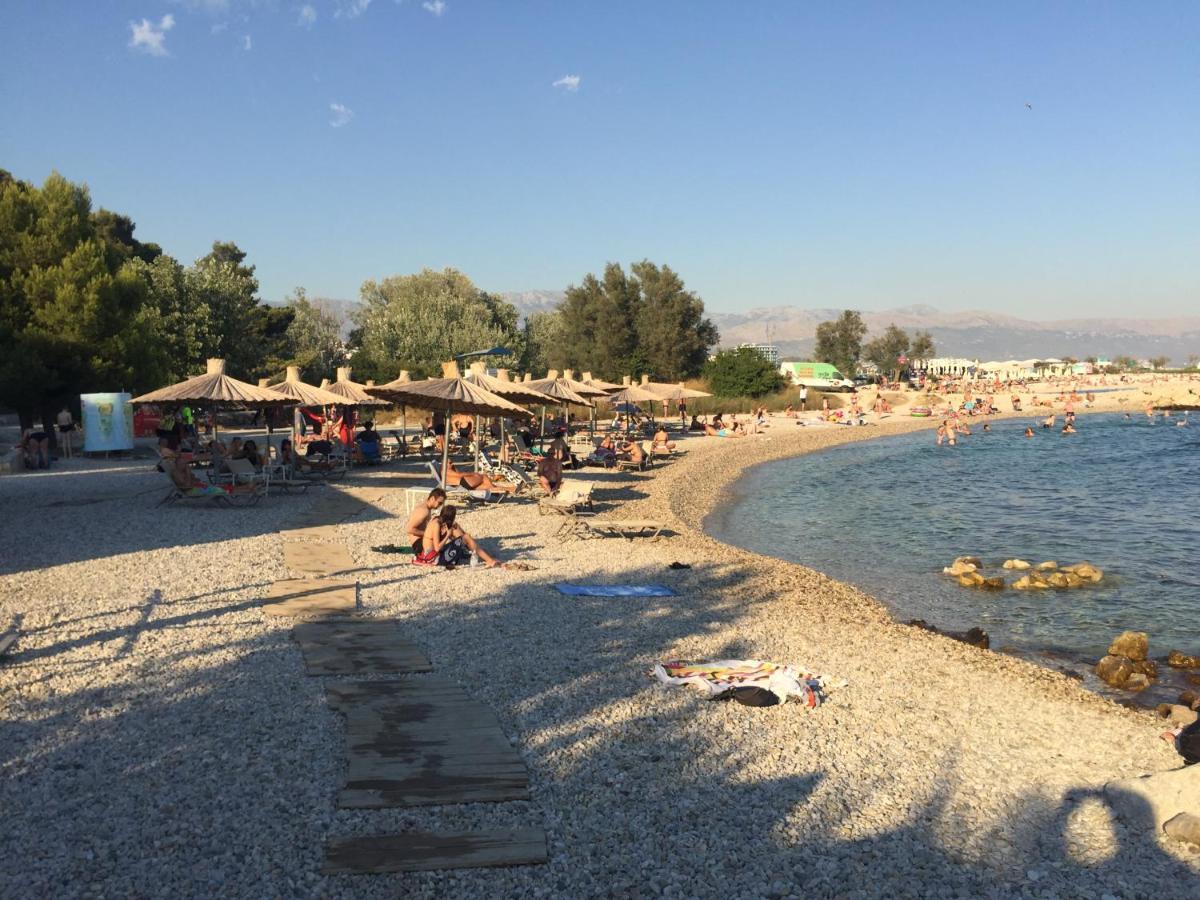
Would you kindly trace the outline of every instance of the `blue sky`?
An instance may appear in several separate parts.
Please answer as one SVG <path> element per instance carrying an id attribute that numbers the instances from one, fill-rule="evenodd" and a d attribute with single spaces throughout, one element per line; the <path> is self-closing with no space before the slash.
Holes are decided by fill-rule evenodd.
<path id="1" fill-rule="evenodd" d="M 489 290 L 558 289 L 611 261 L 647 258 L 674 266 L 715 312 L 778 304 L 876 309 L 922 302 L 948 309 L 988 308 L 1031 317 L 1193 314 L 1200 306 L 1200 10 L 1196 3 L 1066 3 L 538 2 L 462 0 L 137 0 L 7 0 L 0 38 L 0 166 L 39 183 L 52 169 L 90 184 L 95 202 L 134 217 L 141 237 L 190 262 L 215 239 L 238 241 L 258 269 L 265 299 L 277 300 L 297 284 L 317 295 L 352 299 L 363 279 L 451 264 Z"/>

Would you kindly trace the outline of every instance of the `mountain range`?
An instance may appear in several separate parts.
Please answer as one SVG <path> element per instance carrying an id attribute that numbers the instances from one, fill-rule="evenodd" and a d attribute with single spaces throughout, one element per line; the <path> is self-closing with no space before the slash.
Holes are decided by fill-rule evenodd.
<path id="1" fill-rule="evenodd" d="M 948 312 L 924 304 L 861 313 L 872 337 L 892 323 L 908 331 L 929 330 L 939 355 L 984 360 L 1024 359 L 1129 355 L 1142 360 L 1164 355 L 1180 366 L 1200 353 L 1200 316 L 1032 320 L 981 310 Z M 785 358 L 804 358 L 812 352 L 817 324 L 837 318 L 843 310 L 831 308 L 804 308 L 786 305 L 752 308 L 740 313 L 709 313 L 721 336 L 720 347 L 762 342 L 776 343 Z M 500 294 L 517 307 L 522 317 L 554 309 L 564 299 L 562 290 L 530 290 Z M 348 300 L 323 300 L 322 304 L 346 323 L 357 302 Z"/>
<path id="2" fill-rule="evenodd" d="M 1138 358 L 1169 357 L 1175 364 L 1185 364 L 1192 355 L 1200 355 L 1200 317 L 1063 319 L 1040 322 L 987 311 L 947 312 L 923 304 L 876 311 L 861 312 L 871 337 L 893 324 L 908 331 L 929 330 L 939 355 L 985 360 L 1023 359 L 1129 355 Z M 721 336 L 720 347 L 763 342 L 776 343 L 785 358 L 803 358 L 812 352 L 817 324 L 837 318 L 843 310 L 830 308 L 807 309 L 794 306 L 757 307 L 738 313 L 709 313 Z M 525 315 L 554 308 L 563 297 L 563 292 L 542 290 L 502 294 Z"/>

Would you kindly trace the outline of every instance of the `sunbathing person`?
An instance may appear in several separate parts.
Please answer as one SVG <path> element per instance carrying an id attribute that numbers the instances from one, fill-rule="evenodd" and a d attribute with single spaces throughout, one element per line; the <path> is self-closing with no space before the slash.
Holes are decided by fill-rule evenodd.
<path id="1" fill-rule="evenodd" d="M 422 550 L 414 559 L 414 564 L 449 568 L 469 564 L 472 554 L 476 555 L 487 567 L 495 567 L 499 563 L 479 546 L 477 542 L 456 523 L 456 506 L 445 506 L 439 516 L 429 519 L 421 543 Z"/>
<path id="2" fill-rule="evenodd" d="M 516 490 L 515 485 L 495 481 L 488 475 L 476 472 L 459 472 L 456 468 L 454 463 L 450 462 L 447 469 L 446 482 L 447 486 L 457 486 L 470 490 L 481 490 L 511 493 Z"/>
<path id="3" fill-rule="evenodd" d="M 719 428 L 715 428 L 711 425 L 704 425 L 705 434 L 709 436 L 728 437 L 742 437 L 743 435 L 724 427 Z"/>
<path id="4" fill-rule="evenodd" d="M 668 453 L 674 450 L 676 446 L 675 442 L 669 440 L 668 435 L 665 429 L 660 427 L 655 433 L 653 437 L 652 450 L 656 452 L 662 451 Z"/>
<path id="5" fill-rule="evenodd" d="M 539 460 L 537 468 L 538 479 L 541 486 L 550 496 L 556 495 L 563 481 L 563 469 L 561 456 L 553 450 Z"/>
<path id="6" fill-rule="evenodd" d="M 253 493 L 257 488 L 253 485 L 241 485 L 233 483 L 213 484 L 199 480 L 189 466 L 170 445 L 170 438 L 160 438 L 159 447 L 161 466 L 179 491 L 186 496 L 216 496 L 239 493 Z"/>
<path id="7" fill-rule="evenodd" d="M 256 469 L 260 469 L 264 464 L 266 460 L 266 454 L 258 451 L 255 440 L 247 440 L 242 445 L 239 451 L 236 452 L 233 458 L 244 459 L 250 462 Z"/>
<path id="8" fill-rule="evenodd" d="M 406 525 L 406 536 L 412 547 L 414 554 L 419 556 L 422 552 L 424 535 L 434 511 L 445 507 L 446 493 L 442 488 L 434 488 L 429 494 L 425 501 L 415 507 L 409 516 Z"/>

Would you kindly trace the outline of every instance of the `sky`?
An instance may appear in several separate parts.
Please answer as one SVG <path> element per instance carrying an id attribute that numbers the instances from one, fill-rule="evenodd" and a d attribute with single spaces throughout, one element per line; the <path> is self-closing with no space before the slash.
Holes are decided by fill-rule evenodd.
<path id="1" fill-rule="evenodd" d="M 237 241 L 257 267 L 263 298 L 276 302 L 297 285 L 316 296 L 354 299 L 363 280 L 453 265 L 489 291 L 561 289 L 612 261 L 651 260 L 674 267 L 715 313 L 779 304 L 876 310 L 920 303 L 948 310 L 985 309 L 1033 318 L 1179 315 L 1200 310 L 1200 5 L 1193 3 L 884 3 L 481 0 L 6 0 L 0 39 L 0 167 L 38 184 L 53 170 L 90 186 L 95 204 L 132 216 L 140 236 L 188 263 L 218 239 Z"/>

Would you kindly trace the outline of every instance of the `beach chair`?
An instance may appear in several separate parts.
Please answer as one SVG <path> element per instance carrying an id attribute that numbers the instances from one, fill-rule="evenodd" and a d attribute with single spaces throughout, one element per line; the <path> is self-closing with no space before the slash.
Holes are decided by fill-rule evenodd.
<path id="1" fill-rule="evenodd" d="M 556 495 L 539 500 L 539 515 L 557 514 L 566 517 L 575 517 L 579 515 L 593 515 L 593 493 L 597 482 L 570 480 L 563 483 Z M 566 523 L 556 533 L 563 532 Z"/>
<path id="2" fill-rule="evenodd" d="M 648 537 L 653 541 L 659 540 L 666 526 L 664 522 L 653 520 L 614 520 L 576 517 L 570 535 L 580 539 L 598 537 L 619 536 L 631 542 L 637 537 Z"/>
<path id="3" fill-rule="evenodd" d="M 160 506 L 169 506 L 177 504 L 196 506 L 240 507 L 256 505 L 266 491 L 264 486 L 257 486 L 253 491 L 232 493 L 223 490 L 203 493 L 186 492 L 177 485 L 169 472 L 164 471 L 170 484 L 170 491 L 155 505 Z"/>
<path id="4" fill-rule="evenodd" d="M 500 503 L 504 498 L 505 494 L 501 492 L 494 493 L 486 490 L 469 490 L 460 486 L 448 486 L 443 483 L 439 469 L 434 462 L 428 460 L 427 465 L 432 477 L 434 486 L 446 490 L 447 500 L 454 499 L 486 503 L 491 502 Z"/>
<path id="5" fill-rule="evenodd" d="M 516 496 L 545 496 L 546 492 L 539 481 L 521 468 L 493 461 L 485 451 L 481 451 L 480 458 L 481 468 L 488 472 L 493 478 L 500 478 L 512 484 L 517 488 Z"/>

